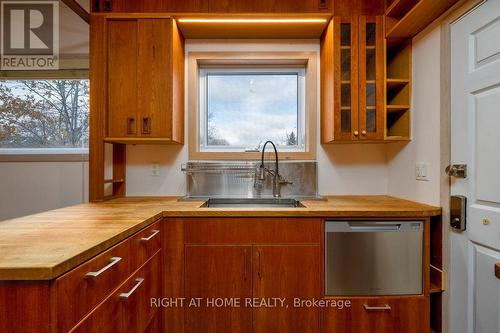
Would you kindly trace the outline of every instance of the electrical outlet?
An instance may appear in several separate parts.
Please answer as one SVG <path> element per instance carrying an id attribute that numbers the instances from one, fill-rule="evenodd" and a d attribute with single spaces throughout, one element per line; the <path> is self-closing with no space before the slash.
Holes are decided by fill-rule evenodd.
<path id="1" fill-rule="evenodd" d="M 152 164 L 151 175 L 154 176 L 159 176 L 160 174 L 160 165 L 158 163 L 154 163 Z"/>
<path id="2" fill-rule="evenodd" d="M 429 181 L 429 165 L 428 163 L 420 162 L 416 164 L 416 180 L 425 181 Z"/>

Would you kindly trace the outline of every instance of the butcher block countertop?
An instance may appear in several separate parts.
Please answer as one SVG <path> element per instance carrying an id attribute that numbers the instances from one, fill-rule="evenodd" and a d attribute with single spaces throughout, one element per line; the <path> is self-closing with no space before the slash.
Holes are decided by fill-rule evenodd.
<path id="1" fill-rule="evenodd" d="M 324 201 L 301 201 L 305 207 L 297 208 L 202 208 L 203 201 L 177 202 L 178 197 L 135 197 L 121 198 L 99 203 L 82 204 L 0 222 L 0 280 L 52 280 L 114 245 L 162 217 L 223 217 L 228 216 L 265 217 L 329 217 L 333 218 L 352 217 L 423 217 L 441 215 L 440 208 L 387 196 L 330 196 Z"/>

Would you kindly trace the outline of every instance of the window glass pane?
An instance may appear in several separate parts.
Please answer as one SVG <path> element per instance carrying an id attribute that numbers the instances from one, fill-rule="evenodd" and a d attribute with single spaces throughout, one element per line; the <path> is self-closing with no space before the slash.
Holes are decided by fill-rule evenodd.
<path id="1" fill-rule="evenodd" d="M 366 49 L 366 80 L 375 80 L 376 78 L 376 53 L 374 48 L 370 49 Z"/>
<path id="2" fill-rule="evenodd" d="M 350 46 L 351 44 L 351 27 L 350 23 L 341 23 L 340 27 L 341 31 L 341 46 Z"/>
<path id="3" fill-rule="evenodd" d="M 341 110 L 341 131 L 345 133 L 350 133 L 351 131 L 351 110 L 349 109 L 345 109 Z"/>
<path id="4" fill-rule="evenodd" d="M 0 148 L 81 148 L 88 147 L 89 94 L 89 80 L 0 80 Z"/>
<path id="5" fill-rule="evenodd" d="M 367 23 L 366 26 L 366 45 L 369 46 L 375 46 L 376 38 L 376 23 Z"/>
<path id="6" fill-rule="evenodd" d="M 351 87 L 350 83 L 342 83 L 341 86 L 341 106 L 344 107 L 350 107 L 351 105 Z"/>
<path id="7" fill-rule="evenodd" d="M 341 80 L 344 81 L 350 81 L 351 79 L 351 54 L 350 49 L 341 49 Z"/>
<path id="8" fill-rule="evenodd" d="M 296 147 L 300 144 L 299 121 L 299 73 L 239 73 L 235 72 L 225 73 L 207 73 L 206 92 L 206 139 L 205 146 L 223 146 L 229 148 L 254 148 L 267 140 L 271 140 L 280 146 Z"/>

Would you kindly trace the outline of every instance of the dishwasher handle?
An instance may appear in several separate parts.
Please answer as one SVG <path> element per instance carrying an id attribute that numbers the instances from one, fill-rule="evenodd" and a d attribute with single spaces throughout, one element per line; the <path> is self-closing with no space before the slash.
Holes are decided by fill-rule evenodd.
<path id="1" fill-rule="evenodd" d="M 349 222 L 349 227 L 352 231 L 373 232 L 394 231 L 400 231 L 401 227 L 401 224 L 393 224 L 395 223 L 389 224 L 372 224 L 364 222 Z"/>

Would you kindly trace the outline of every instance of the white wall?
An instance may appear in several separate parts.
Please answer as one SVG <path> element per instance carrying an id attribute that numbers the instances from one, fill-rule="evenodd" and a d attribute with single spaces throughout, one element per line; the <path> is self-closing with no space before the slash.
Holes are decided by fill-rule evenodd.
<path id="1" fill-rule="evenodd" d="M 364 145 L 344 144 L 327 145 L 323 146 L 318 144 L 317 153 L 319 190 L 320 194 L 387 194 L 387 177 L 386 154 L 384 145 L 362 144 Z M 180 170 L 181 164 L 188 161 L 188 144 L 186 135 L 186 142 L 183 147 L 173 146 L 152 146 L 140 145 L 127 147 L 127 195 L 131 196 L 142 195 L 185 195 L 185 176 Z M 204 41 L 186 40 L 186 54 L 191 51 L 313 51 L 318 52 L 318 67 L 319 65 L 319 40 L 304 41 L 299 44 L 295 41 L 232 41 Z M 160 176 L 151 176 L 152 163 L 160 163 Z M 318 139 L 319 143 L 319 102 L 318 104 Z"/>
<path id="2" fill-rule="evenodd" d="M 412 71 L 413 79 L 412 104 L 412 141 L 408 144 L 391 144 L 387 146 L 388 194 L 430 204 L 440 205 L 440 173 L 444 171 L 440 169 L 440 41 L 440 30 L 439 26 L 429 32 L 425 31 L 413 39 Z M 429 181 L 417 181 L 415 175 L 416 162 L 429 163 L 428 176 Z"/>
<path id="3" fill-rule="evenodd" d="M 6 219 L 77 204 L 88 200 L 88 162 L 0 162 L 0 221 Z"/>

